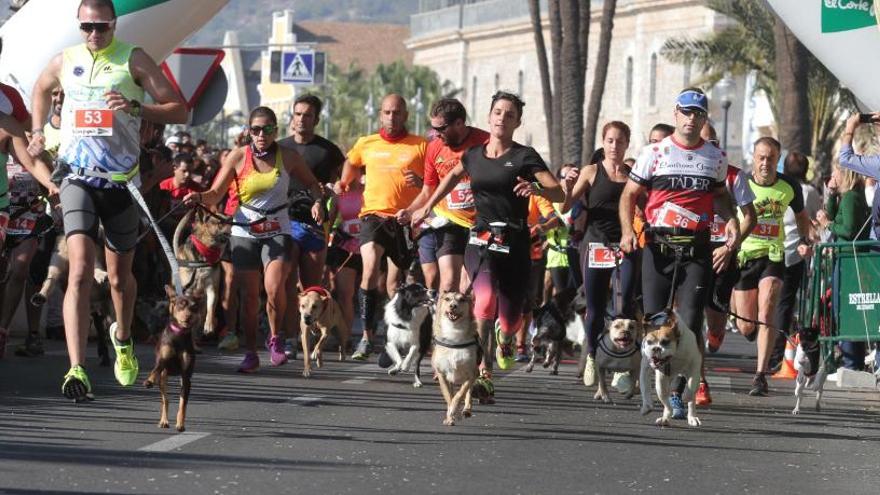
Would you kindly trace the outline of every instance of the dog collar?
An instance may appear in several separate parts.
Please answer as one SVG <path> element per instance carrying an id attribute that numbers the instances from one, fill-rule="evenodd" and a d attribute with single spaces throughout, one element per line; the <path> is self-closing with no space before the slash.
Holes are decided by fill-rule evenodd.
<path id="1" fill-rule="evenodd" d="M 640 351 L 641 345 L 638 341 L 634 341 L 634 344 L 631 349 L 621 352 L 615 350 L 607 343 L 610 339 L 606 333 L 605 336 L 599 340 L 599 347 L 603 352 L 611 357 L 620 359 L 621 358 L 627 358 L 632 356 Z"/>
<path id="2" fill-rule="evenodd" d="M 475 339 L 471 341 L 463 343 L 452 343 L 435 337 L 431 340 L 437 345 L 448 348 L 455 349 L 461 349 L 470 347 L 475 346 L 479 346 L 479 342 Z"/>
<path id="3" fill-rule="evenodd" d="M 310 292 L 315 292 L 319 294 L 323 297 L 331 298 L 330 292 L 325 288 L 321 286 L 311 286 L 303 290 L 303 294 Z"/>
<path id="4" fill-rule="evenodd" d="M 207 246 L 198 239 L 195 235 L 191 235 L 190 239 L 195 249 L 205 260 L 206 264 L 213 265 L 218 263 L 222 254 L 222 249 L 217 247 L 213 248 Z"/>
<path id="5" fill-rule="evenodd" d="M 174 335 L 179 335 L 184 332 L 184 329 L 179 326 L 176 323 L 172 322 L 170 323 L 169 324 L 169 328 Z"/>
<path id="6" fill-rule="evenodd" d="M 395 328 L 402 330 L 409 330 L 409 326 L 398 323 L 389 323 L 389 325 Z"/>

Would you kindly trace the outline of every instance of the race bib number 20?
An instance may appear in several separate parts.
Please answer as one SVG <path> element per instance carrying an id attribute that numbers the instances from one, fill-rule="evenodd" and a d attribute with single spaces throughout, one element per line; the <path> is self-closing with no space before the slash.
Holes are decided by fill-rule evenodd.
<path id="1" fill-rule="evenodd" d="M 79 109 L 75 111 L 74 135 L 79 136 L 113 136 L 113 111 L 108 109 Z"/>

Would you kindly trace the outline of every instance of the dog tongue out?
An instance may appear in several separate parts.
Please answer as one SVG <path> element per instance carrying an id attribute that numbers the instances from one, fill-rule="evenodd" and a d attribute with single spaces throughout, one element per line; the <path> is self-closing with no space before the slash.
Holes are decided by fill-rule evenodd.
<path id="1" fill-rule="evenodd" d="M 460 317 L 461 316 L 453 312 L 447 312 L 446 315 L 447 319 L 453 322 L 457 321 Z"/>

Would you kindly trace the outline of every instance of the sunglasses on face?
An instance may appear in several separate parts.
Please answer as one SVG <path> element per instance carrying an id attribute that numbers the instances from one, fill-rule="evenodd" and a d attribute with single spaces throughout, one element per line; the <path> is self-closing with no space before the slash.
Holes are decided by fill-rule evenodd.
<path id="1" fill-rule="evenodd" d="M 258 135 L 268 135 L 273 134 L 277 129 L 277 125 L 268 124 L 263 126 L 250 126 L 250 130 L 251 134 Z"/>
<path id="2" fill-rule="evenodd" d="M 678 110 L 683 116 L 688 117 L 694 116 L 697 118 L 705 118 L 707 115 L 707 113 L 700 110 L 685 108 L 679 108 Z"/>
<path id="3" fill-rule="evenodd" d="M 439 133 L 445 132 L 448 128 L 451 125 L 448 123 L 446 123 L 440 126 L 433 126 L 432 124 L 431 128 L 435 131 Z"/>
<path id="4" fill-rule="evenodd" d="M 100 33 L 104 33 L 108 31 L 111 27 L 112 22 L 84 22 L 80 24 L 80 30 L 87 33 L 95 32 Z"/>

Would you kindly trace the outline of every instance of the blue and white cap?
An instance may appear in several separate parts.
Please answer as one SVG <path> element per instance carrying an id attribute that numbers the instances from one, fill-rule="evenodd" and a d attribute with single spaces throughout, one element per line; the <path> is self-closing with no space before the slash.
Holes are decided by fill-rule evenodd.
<path id="1" fill-rule="evenodd" d="M 700 92 L 693 90 L 685 90 L 678 95 L 676 102 L 677 107 L 685 109 L 696 109 L 708 113 L 708 99 L 706 95 Z"/>

